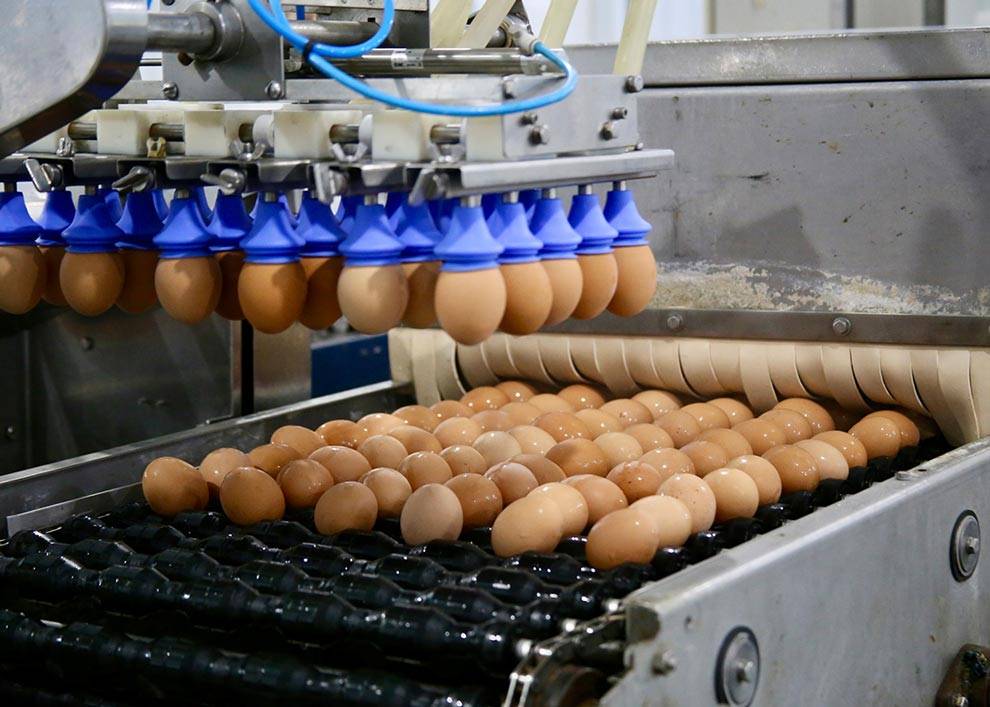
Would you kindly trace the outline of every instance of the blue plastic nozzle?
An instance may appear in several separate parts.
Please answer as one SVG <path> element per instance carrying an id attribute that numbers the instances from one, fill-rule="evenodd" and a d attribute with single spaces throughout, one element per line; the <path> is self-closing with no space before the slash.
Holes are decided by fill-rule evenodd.
<path id="1" fill-rule="evenodd" d="M 582 239 L 576 251 L 577 255 L 591 255 L 606 254 L 612 252 L 612 243 L 619 235 L 617 230 L 609 224 L 604 215 L 597 196 L 588 189 L 583 188 L 573 197 L 568 218 L 570 224 Z"/>
<path id="2" fill-rule="evenodd" d="M 540 198 L 540 191 L 535 189 L 520 190 L 519 197 L 519 201 L 524 205 L 528 219 L 532 220 L 534 213 L 536 204 Z"/>
<path id="3" fill-rule="evenodd" d="M 240 249 L 241 242 L 251 229 L 253 223 L 244 206 L 242 197 L 237 194 L 227 195 L 219 192 L 215 203 L 213 214 L 206 228 L 212 236 L 211 251 L 215 253 Z"/>
<path id="4" fill-rule="evenodd" d="M 118 249 L 147 250 L 154 249 L 153 238 L 163 229 L 163 223 L 155 207 L 154 198 L 151 192 L 132 192 L 126 199 L 121 217 L 117 222 L 117 226 L 122 232 L 122 236 L 116 245 Z"/>
<path id="5" fill-rule="evenodd" d="M 119 220 L 122 214 L 122 207 L 119 193 L 110 187 L 100 187 L 96 193 L 104 199 L 115 223 Z"/>
<path id="6" fill-rule="evenodd" d="M 160 218 L 163 222 L 166 220 L 168 213 L 168 205 L 165 199 L 163 190 L 159 189 L 154 189 L 152 193 L 156 209 Z"/>
<path id="7" fill-rule="evenodd" d="M 295 227 L 297 224 L 297 216 L 290 210 L 287 194 L 283 192 L 278 195 L 278 201 L 284 205 L 290 219 L 291 224 Z M 262 203 L 262 194 L 259 193 L 254 205 L 250 213 L 251 220 L 257 220 L 257 216 L 260 204 Z"/>
<path id="8" fill-rule="evenodd" d="M 501 194 L 492 193 L 482 195 L 482 207 L 486 220 L 490 218 L 502 202 Z"/>
<path id="9" fill-rule="evenodd" d="M 556 197 L 554 190 L 546 190 L 536 204 L 530 223 L 530 227 L 535 237 L 540 240 L 543 246 L 540 252 L 540 257 L 545 260 L 576 258 L 575 252 L 582 238 L 576 233 L 568 221 L 560 199 Z"/>
<path id="10" fill-rule="evenodd" d="M 401 258 L 403 262 L 422 262 L 435 259 L 434 248 L 443 237 L 434 223 L 427 204 L 423 203 L 412 205 L 407 202 L 400 211 L 405 215 L 397 231 L 397 235 L 404 247 Z"/>
<path id="11" fill-rule="evenodd" d="M 45 204 L 37 222 L 42 230 L 36 240 L 37 245 L 43 247 L 64 247 L 66 243 L 62 232 L 71 224 L 76 212 L 71 193 L 66 190 L 56 190 L 48 193 Z"/>
<path id="12" fill-rule="evenodd" d="M 74 218 L 70 225 L 63 232 L 63 238 L 68 244 L 67 253 L 93 253 L 116 252 L 116 243 L 123 237 L 123 233 L 117 226 L 105 194 L 96 192 L 91 194 L 84 194 L 79 197 Z"/>
<path id="13" fill-rule="evenodd" d="M 443 239 L 436 246 L 434 250 L 437 257 L 443 260 L 442 271 L 458 272 L 491 269 L 498 266 L 498 257 L 503 253 L 503 247 L 492 235 L 486 223 L 480 200 L 468 198 L 464 200 L 453 209 L 449 227 Z"/>
<path id="14" fill-rule="evenodd" d="M 176 190 L 171 205 L 168 217 L 161 232 L 153 238 L 153 243 L 160 251 L 160 258 L 171 259 L 205 257 L 211 255 L 210 246 L 214 237 L 208 230 L 195 197 L 185 190 Z"/>
<path id="15" fill-rule="evenodd" d="M 633 199 L 633 195 L 621 183 L 608 193 L 604 210 L 604 215 L 611 226 L 617 230 L 618 235 L 613 243 L 613 247 L 639 246 L 648 244 L 645 236 L 651 231 L 651 225 L 640 215 Z"/>
<path id="16" fill-rule="evenodd" d="M 365 198 L 361 195 L 349 195 L 341 198 L 341 202 L 338 210 L 336 213 L 336 217 L 341 227 L 345 232 L 350 233 L 353 227 L 356 214 L 358 207 L 363 204 Z"/>
<path id="17" fill-rule="evenodd" d="M 240 245 L 245 254 L 245 263 L 273 264 L 290 263 L 298 260 L 300 250 L 304 243 L 303 239 L 295 232 L 286 200 L 270 191 L 262 194 L 256 207 L 254 224 L 246 237 L 241 241 Z"/>
<path id="18" fill-rule="evenodd" d="M 0 193 L 0 246 L 33 246 L 42 229 L 30 216 L 27 210 L 23 194 L 17 191 Z"/>
<path id="19" fill-rule="evenodd" d="M 330 207 L 311 197 L 304 200 L 300 215 L 306 209 L 306 225 L 303 229 L 303 219 L 300 217 L 300 226 L 296 228 L 296 233 L 304 242 L 299 255 L 305 257 L 335 257 L 340 255 L 340 245 L 347 236 L 340 226 Z"/>
<path id="20" fill-rule="evenodd" d="M 515 198 L 507 195 L 509 200 L 503 200 L 489 219 L 489 223 L 496 220 L 500 228 L 497 239 L 504 249 L 499 261 L 502 264 L 515 264 L 531 262 L 539 260 L 539 252 L 543 246 L 542 242 L 533 235 L 528 222 L 524 205 Z"/>
<path id="21" fill-rule="evenodd" d="M 348 237 L 340 246 L 340 251 L 346 257 L 345 266 L 378 266 L 393 265 L 400 262 L 400 256 L 404 248 L 402 242 L 397 238 L 388 221 L 384 206 L 374 203 L 362 203 L 356 207 L 356 211 Z"/>
<path id="22" fill-rule="evenodd" d="M 385 209 L 391 226 L 397 234 L 405 219 L 405 208 L 408 202 L 409 193 L 405 192 L 389 192 L 386 199 Z"/>

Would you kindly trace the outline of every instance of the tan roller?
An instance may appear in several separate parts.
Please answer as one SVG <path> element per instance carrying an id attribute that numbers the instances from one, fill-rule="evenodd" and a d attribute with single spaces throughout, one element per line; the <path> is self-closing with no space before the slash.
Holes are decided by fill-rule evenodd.
<path id="1" fill-rule="evenodd" d="M 512 337 L 508 342 L 510 353 L 517 369 L 524 380 L 536 381 L 551 385 L 557 385 L 547 370 L 542 359 L 538 336 L 524 336 L 522 337 Z"/>
<path id="2" fill-rule="evenodd" d="M 492 372 L 500 379 L 516 379 L 521 375 L 517 369 L 508 346 L 509 335 L 497 333 L 481 344 L 486 359 Z"/>
<path id="3" fill-rule="evenodd" d="M 552 378 L 564 385 L 572 383 L 583 383 L 587 381 L 576 368 L 570 352 L 570 337 L 562 335 L 540 335 L 539 340 L 539 347 L 544 365 Z"/>
<path id="4" fill-rule="evenodd" d="M 797 365 L 795 348 L 794 344 L 782 342 L 778 343 L 767 343 L 767 358 L 772 382 L 776 391 L 781 398 L 794 397 L 811 397 L 811 394 L 802 382 Z"/>
<path id="5" fill-rule="evenodd" d="M 774 407 L 779 400 L 770 377 L 769 364 L 767 360 L 765 346 L 755 343 L 743 343 L 740 347 L 740 368 L 744 392 L 751 407 L 758 415 Z"/>
<path id="6" fill-rule="evenodd" d="M 492 371 L 488 363 L 481 345 L 469 346 L 458 344 L 456 351 L 457 361 L 469 387 L 474 388 L 497 383 L 499 379 Z"/>
<path id="7" fill-rule="evenodd" d="M 389 361 L 392 380 L 398 384 L 412 383 L 412 358 L 411 354 L 412 336 L 412 331 L 404 328 L 394 328 L 388 332 L 388 343 Z"/>
<path id="8" fill-rule="evenodd" d="M 627 366 L 625 347 L 625 341 L 619 337 L 604 337 L 596 340 L 596 353 L 605 386 L 617 397 L 630 397 L 641 389 L 632 376 Z"/>
<path id="9" fill-rule="evenodd" d="M 880 348 L 872 346 L 859 345 L 849 347 L 854 377 L 859 387 L 867 398 L 874 403 L 886 405 L 896 405 L 897 401 L 885 384 L 882 372 Z"/>
<path id="10" fill-rule="evenodd" d="M 686 339 L 679 342 L 679 354 L 682 371 L 688 384 L 703 398 L 710 398 L 722 396 L 727 392 L 719 380 L 711 363 L 711 347 L 709 341 L 701 339 Z"/>
<path id="11" fill-rule="evenodd" d="M 939 385 L 946 400 L 950 402 L 950 409 L 962 434 L 962 441 L 968 442 L 977 439 L 979 435 L 976 411 L 970 377 L 971 363 L 971 354 L 969 350 L 943 349 L 938 352 L 938 373 Z"/>
<path id="12" fill-rule="evenodd" d="M 575 336 L 570 339 L 570 351 L 575 366 L 585 379 L 604 384 L 604 377 L 601 371 L 601 364 L 598 358 L 595 341 L 597 337 Z"/>
<path id="13" fill-rule="evenodd" d="M 983 351 L 972 351 L 970 366 L 970 379 L 973 390 L 990 390 L 990 353 Z M 974 409 L 976 417 L 978 437 L 990 435 L 990 395 L 975 395 L 974 400 Z"/>
<path id="14" fill-rule="evenodd" d="M 416 330 L 412 340 L 412 361 L 413 381 L 416 399 L 418 403 L 427 406 L 433 405 L 442 399 L 437 382 L 437 375 L 434 351 L 434 338 L 430 330 Z"/>
<path id="15" fill-rule="evenodd" d="M 825 375 L 830 391 L 829 397 L 835 400 L 846 410 L 865 412 L 871 411 L 871 407 L 860 390 L 853 372 L 849 346 L 836 344 L 826 344 L 821 346 L 822 362 Z"/>
<path id="16" fill-rule="evenodd" d="M 539 37 L 548 47 L 562 47 L 577 5 L 577 0 L 552 0 L 540 29 Z"/>
<path id="17" fill-rule="evenodd" d="M 434 337 L 434 355 L 438 389 L 442 399 L 454 399 L 459 400 L 467 391 L 460 377 L 456 362 L 456 343 L 444 332 L 436 330 L 428 330 Z"/>
<path id="18" fill-rule="evenodd" d="M 680 364 L 679 347 L 679 341 L 671 339 L 653 340 L 652 353 L 655 370 L 663 381 L 662 389 L 684 393 L 693 397 L 697 397 L 695 392 L 690 386 L 685 378 Z"/>
<path id="19" fill-rule="evenodd" d="M 825 375 L 820 344 L 800 343 L 795 345 L 795 358 L 799 374 L 804 385 L 815 397 L 831 397 L 828 381 Z"/>
<path id="20" fill-rule="evenodd" d="M 921 399 L 931 415 L 939 426 L 946 438 L 953 444 L 961 444 L 965 438 L 962 429 L 958 424 L 952 410 L 950 402 L 946 399 L 940 384 L 938 370 L 938 350 L 925 348 L 913 348 L 911 352 L 912 371 Z"/>
<path id="21" fill-rule="evenodd" d="M 455 47 L 463 35 L 472 7 L 472 0 L 438 0 L 430 18 L 430 31 L 431 47 Z"/>
<path id="22" fill-rule="evenodd" d="M 888 347 L 880 348 L 881 372 L 885 386 L 891 393 L 898 405 L 902 406 L 920 413 L 928 414 L 917 389 L 913 375 L 910 350 L 900 347 Z"/>
<path id="23" fill-rule="evenodd" d="M 710 344 L 710 362 L 717 378 L 724 390 L 730 393 L 743 393 L 742 379 L 739 361 L 739 342 L 735 341 L 713 340 Z"/>
<path id="24" fill-rule="evenodd" d="M 642 389 L 657 389 L 664 387 L 664 382 L 655 369 L 654 365 L 651 339 L 644 337 L 640 337 L 626 340 L 624 347 L 627 367 L 633 379 Z"/>

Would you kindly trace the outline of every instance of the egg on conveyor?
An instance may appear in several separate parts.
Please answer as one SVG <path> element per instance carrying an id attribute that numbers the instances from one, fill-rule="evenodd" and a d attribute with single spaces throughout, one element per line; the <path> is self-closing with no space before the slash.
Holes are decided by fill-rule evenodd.
<path id="1" fill-rule="evenodd" d="M 572 384 L 560 390 L 557 394 L 557 396 L 569 403 L 575 410 L 600 408 L 606 401 L 604 396 L 599 390 L 592 386 L 585 384 Z"/>
<path id="2" fill-rule="evenodd" d="M 439 484 L 431 483 L 416 489 L 407 500 L 401 514 L 400 525 L 403 540 L 410 545 L 420 545 L 436 540 L 457 540 L 463 528 L 463 512 L 458 495 L 451 489 Z"/>
<path id="3" fill-rule="evenodd" d="M 867 417 L 849 428 L 849 434 L 858 439 L 864 446 L 870 459 L 887 457 L 891 458 L 896 456 L 901 447 L 901 434 L 900 429 L 896 422 L 886 417 Z"/>
<path id="4" fill-rule="evenodd" d="M 697 438 L 702 431 L 695 417 L 679 409 L 667 412 L 656 418 L 654 423 L 666 432 L 671 438 L 675 447 L 680 448 Z"/>
<path id="5" fill-rule="evenodd" d="M 226 516 L 237 525 L 251 525 L 268 520 L 281 520 L 285 511 L 285 501 L 283 493 L 277 481 L 261 470 L 251 467 L 239 467 L 226 474 L 220 486 L 219 495 L 221 505 Z"/>
<path id="6" fill-rule="evenodd" d="M 380 434 L 368 437 L 357 449 L 358 453 L 364 456 L 371 468 L 381 467 L 397 469 L 408 454 L 404 445 L 397 439 L 389 435 Z"/>
<path id="7" fill-rule="evenodd" d="M 366 458 L 358 452 L 348 447 L 336 446 L 324 446 L 314 451 L 308 458 L 319 462 L 329 470 L 336 483 L 358 480 L 372 468 Z"/>
<path id="8" fill-rule="evenodd" d="M 669 448 L 658 448 L 644 454 L 639 461 L 650 465 L 660 474 L 661 483 L 676 474 L 697 474 L 692 458 L 680 450 Z"/>
<path id="9" fill-rule="evenodd" d="M 400 465 L 398 470 L 409 482 L 414 491 L 428 484 L 442 484 L 451 479 L 453 475 L 449 466 L 441 455 L 429 452 L 418 452 L 408 456 Z"/>
<path id="10" fill-rule="evenodd" d="M 653 416 L 654 420 L 663 414 L 681 408 L 681 401 L 677 396 L 669 392 L 658 390 L 644 390 L 632 396 L 632 399 L 644 405 L 649 409 Z"/>
<path id="11" fill-rule="evenodd" d="M 590 530 L 586 547 L 586 555 L 589 562 L 595 568 L 605 570 L 627 563 L 647 564 L 651 561 L 659 546 L 660 535 L 658 526 L 644 510 L 627 508 L 612 513 L 599 520 Z"/>
<path id="12" fill-rule="evenodd" d="M 624 431 L 624 425 L 613 415 L 594 408 L 585 408 L 577 410 L 574 414 L 575 417 L 586 425 L 594 438 L 609 432 L 619 432 Z M 632 425 L 633 428 L 638 425 Z"/>
<path id="13" fill-rule="evenodd" d="M 769 450 L 761 456 L 775 466 L 780 477 L 782 486 L 782 492 L 786 494 L 802 491 L 813 491 L 818 485 L 820 478 L 820 474 L 814 457 L 803 449 L 790 445 L 780 445 Z"/>
<path id="14" fill-rule="evenodd" d="M 753 454 L 753 450 L 747 439 L 743 435 L 736 431 L 729 429 L 716 428 L 704 431 L 699 437 L 698 441 L 711 442 L 721 447 L 726 453 L 730 459 L 740 456 Z"/>
<path id="15" fill-rule="evenodd" d="M 811 400 L 803 398 L 789 398 L 777 403 L 774 409 L 789 409 L 802 414 L 811 426 L 813 434 L 817 434 L 835 429 L 835 424 L 829 412 L 821 405 Z"/>
<path id="16" fill-rule="evenodd" d="M 744 403 L 733 398 L 724 397 L 710 400 L 708 403 L 717 407 L 725 413 L 729 420 L 730 426 L 754 418 L 754 414 L 750 408 Z"/>
<path id="17" fill-rule="evenodd" d="M 589 428 L 578 418 L 573 413 L 561 412 L 548 412 L 543 414 L 534 421 L 534 425 L 547 432 L 558 442 L 574 438 L 582 438 L 590 441 L 592 434 Z"/>
<path id="18" fill-rule="evenodd" d="M 755 514 L 759 505 L 760 496 L 758 487 L 753 479 L 743 471 L 735 468 L 722 468 L 713 471 L 704 476 L 703 481 L 707 484 L 714 494 L 716 503 L 716 511 L 715 520 L 720 523 L 736 518 L 751 517 Z"/>
<path id="19" fill-rule="evenodd" d="M 557 444 L 556 439 L 544 430 L 533 425 L 520 425 L 510 429 L 509 433 L 519 444 L 523 453 L 545 455 L 551 448 Z"/>
<path id="20" fill-rule="evenodd" d="M 529 469 L 533 474 L 539 484 L 544 484 L 563 481 L 567 477 L 563 470 L 557 464 L 540 454 L 525 454 L 525 453 L 512 458 L 512 462 L 521 464 Z"/>
<path id="21" fill-rule="evenodd" d="M 588 523 L 593 524 L 613 511 L 628 507 L 628 502 L 622 490 L 614 483 L 606 478 L 586 474 L 568 478 L 562 482 L 578 490 L 585 499 L 589 512 Z"/>
<path id="22" fill-rule="evenodd" d="M 289 462 L 282 468 L 277 477 L 277 482 L 283 493 L 286 505 L 290 508 L 310 508 L 314 507 L 325 491 L 334 484 L 334 480 L 330 472 L 321 464 L 311 459 L 297 459 Z"/>
<path id="23" fill-rule="evenodd" d="M 700 478 L 692 474 L 676 474 L 662 483 L 658 491 L 661 495 L 670 496 L 682 501 L 689 510 L 692 517 L 692 533 L 708 530 L 714 521 L 716 513 L 716 499 L 710 487 Z"/>
<path id="24" fill-rule="evenodd" d="M 374 468 L 361 477 L 360 482 L 369 488 L 375 495 L 378 507 L 378 516 L 385 518 L 398 518 L 406 501 L 412 492 L 412 488 L 407 479 L 400 473 L 394 469 L 384 468 Z"/>
<path id="25" fill-rule="evenodd" d="M 563 516 L 558 505 L 547 495 L 535 495 L 522 498 L 505 507 L 494 522 L 491 535 L 491 546 L 498 557 L 508 557 L 529 551 L 548 553 L 553 551 L 563 536 Z"/>
<path id="26" fill-rule="evenodd" d="M 206 455 L 199 465 L 199 471 L 208 486 L 211 497 L 215 498 L 224 479 L 229 472 L 238 467 L 252 466 L 249 456 L 240 450 L 232 448 L 222 448 L 213 451 Z"/>
<path id="27" fill-rule="evenodd" d="M 323 535 L 331 535 L 347 530 L 371 530 L 377 520 L 378 508 L 376 495 L 365 485 L 356 481 L 347 481 L 332 485 L 320 498 L 315 507 L 314 520 L 317 530 Z"/>
<path id="28" fill-rule="evenodd" d="M 482 474 L 489 468 L 482 454 L 472 447 L 467 445 L 454 445 L 441 450 L 440 455 L 447 463 L 453 476 L 464 474 Z"/>
<path id="29" fill-rule="evenodd" d="M 867 449 L 860 440 L 847 432 L 836 430 L 818 433 L 813 439 L 825 442 L 834 447 L 843 454 L 850 468 L 865 467 L 868 461 Z"/>
<path id="30" fill-rule="evenodd" d="M 721 428 L 729 428 L 731 424 L 728 416 L 720 407 L 707 403 L 691 403 L 680 408 L 681 411 L 694 417 L 702 431 Z"/>
<path id="31" fill-rule="evenodd" d="M 606 478 L 616 484 L 622 491 L 630 504 L 635 502 L 644 497 L 656 494 L 661 484 L 664 480 L 658 471 L 647 463 L 640 461 L 630 461 L 615 466 L 608 474 Z"/>
<path id="32" fill-rule="evenodd" d="M 624 428 L 634 424 L 649 423 L 654 421 L 653 415 L 650 409 L 642 403 L 632 399 L 613 399 L 600 406 L 599 410 L 614 416 L 620 421 Z"/>
<path id="33" fill-rule="evenodd" d="M 680 451 L 688 456 L 692 461 L 696 474 L 702 477 L 713 470 L 724 467 L 729 460 L 729 456 L 722 447 L 712 442 L 696 440 L 682 447 Z"/>
<path id="34" fill-rule="evenodd" d="M 539 393 L 530 398 L 527 402 L 541 411 L 541 413 L 562 412 L 573 413 L 577 408 L 562 396 L 549 393 Z"/>
<path id="35" fill-rule="evenodd" d="M 742 470 L 754 481 L 758 489 L 760 506 L 776 503 L 780 499 L 782 488 L 780 476 L 773 464 L 762 457 L 753 455 L 744 455 L 730 460 L 726 467 Z"/>
<path id="36" fill-rule="evenodd" d="M 805 416 L 799 412 L 782 408 L 776 408 L 761 414 L 760 419 L 768 420 L 778 426 L 784 433 L 788 444 L 793 444 L 799 441 L 809 439 L 814 435 L 813 427 Z"/>
<path id="37" fill-rule="evenodd" d="M 411 453 L 419 451 L 426 451 L 438 453 L 442 451 L 443 447 L 435 436 L 423 429 L 410 425 L 401 425 L 390 430 L 387 434 L 401 442 L 407 453 Z"/>
<path id="38" fill-rule="evenodd" d="M 731 429 L 741 434 L 751 446 L 754 454 L 761 455 L 770 449 L 787 443 L 787 436 L 779 426 L 766 419 L 749 419 L 735 424 Z"/>
<path id="39" fill-rule="evenodd" d="M 513 462 L 506 462 L 490 469 L 485 473 L 484 477 L 492 481 L 499 489 L 503 502 L 506 506 L 527 495 L 539 485 L 535 476 L 526 466 Z"/>
<path id="40" fill-rule="evenodd" d="M 202 510 L 207 506 L 209 495 L 207 484 L 197 469 L 183 460 L 172 457 L 161 457 L 148 464 L 142 475 L 142 490 L 144 497 L 153 511 L 159 515 L 170 517 L 185 511 Z"/>
<path id="41" fill-rule="evenodd" d="M 491 526 L 503 507 L 503 500 L 498 485 L 490 478 L 477 474 L 460 474 L 447 481 L 444 485 L 456 495 L 461 505 L 463 517 L 463 527 L 467 529 Z"/>
<path id="42" fill-rule="evenodd" d="M 538 417 L 543 413 L 534 406 L 522 401 L 512 401 L 501 408 L 501 412 L 508 416 L 512 423 L 512 427 L 525 425 L 529 425 Z"/>
<path id="43" fill-rule="evenodd" d="M 478 423 L 466 417 L 453 417 L 443 420 L 435 429 L 434 434 L 444 448 L 455 445 L 473 445 L 474 441 L 482 434 L 482 429 Z"/>
<path id="44" fill-rule="evenodd" d="M 285 464 L 293 460 L 301 458 L 298 452 L 287 445 L 268 443 L 254 448 L 248 454 L 249 461 L 247 465 L 253 466 L 264 471 L 274 478 Z"/>
<path id="45" fill-rule="evenodd" d="M 654 424 L 644 423 L 630 425 L 624 430 L 625 434 L 629 435 L 636 439 L 639 443 L 644 453 L 661 448 L 670 448 L 674 447 L 673 439 L 668 433 Z M 706 441 L 717 441 L 712 439 Z"/>
<path id="46" fill-rule="evenodd" d="M 606 457 L 609 470 L 621 463 L 637 460 L 643 455 L 644 451 L 639 442 L 631 435 L 619 432 L 610 432 L 598 436 L 593 442 L 600 448 Z"/>
<path id="47" fill-rule="evenodd" d="M 849 470 L 848 462 L 839 450 L 823 441 L 811 439 L 796 442 L 795 446 L 809 453 L 814 459 L 821 479 L 831 479 L 844 480 L 848 478 Z"/>
<path id="48" fill-rule="evenodd" d="M 608 461 L 603 451 L 592 440 L 578 438 L 564 440 L 556 445 L 547 452 L 546 457 L 560 467 L 568 477 L 583 474 L 590 474 L 604 477 L 609 471 Z"/>
<path id="49" fill-rule="evenodd" d="M 287 425 L 279 428 L 271 435 L 270 442 L 277 444 L 283 444 L 295 450 L 303 457 L 308 456 L 321 447 L 325 445 L 323 438 L 315 432 L 305 427 L 294 425 Z"/>
<path id="50" fill-rule="evenodd" d="M 396 410 L 393 414 L 407 424 L 422 429 L 427 432 L 432 433 L 440 421 L 430 408 L 420 405 L 409 405 Z"/>
<path id="51" fill-rule="evenodd" d="M 686 505 L 680 500 L 671 496 L 651 495 L 640 499 L 634 503 L 630 507 L 645 513 L 656 525 L 658 532 L 658 547 L 680 547 L 686 542 L 692 533 L 693 519 L 690 511 Z"/>
<path id="52" fill-rule="evenodd" d="M 316 432 L 328 446 L 344 446 L 355 449 L 368 437 L 361 431 L 356 423 L 350 420 L 331 420 L 324 423 L 317 428 Z"/>
<path id="53" fill-rule="evenodd" d="M 521 445 L 512 434 L 501 431 L 493 431 L 483 433 L 477 437 L 472 446 L 482 454 L 489 466 L 500 464 L 523 452 Z"/>
<path id="54" fill-rule="evenodd" d="M 542 484 L 530 492 L 529 496 L 542 496 L 550 498 L 557 506 L 563 516 L 562 531 L 564 536 L 580 535 L 588 525 L 589 509 L 584 497 L 575 487 L 556 482 Z"/>

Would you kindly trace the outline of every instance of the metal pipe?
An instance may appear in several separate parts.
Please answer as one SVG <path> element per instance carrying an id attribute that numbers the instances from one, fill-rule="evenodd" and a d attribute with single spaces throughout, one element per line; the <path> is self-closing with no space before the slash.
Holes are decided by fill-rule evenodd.
<path id="1" fill-rule="evenodd" d="M 170 142 L 184 142 L 184 125 L 176 123 L 155 123 L 149 126 L 148 136 L 152 138 L 160 138 Z M 92 122 L 73 121 L 68 127 L 68 136 L 74 140 L 98 140 L 97 124 Z M 253 123 L 242 123 L 238 129 L 238 136 L 242 142 L 253 142 Z"/>
<path id="2" fill-rule="evenodd" d="M 163 139 L 169 142 L 184 142 L 184 126 L 181 124 L 155 123 L 149 127 L 149 137 L 157 139 Z"/>
<path id="3" fill-rule="evenodd" d="M 68 124 L 68 135 L 71 140 L 93 140 L 97 139 L 97 127 L 96 123 L 75 121 Z"/>
<path id="4" fill-rule="evenodd" d="M 330 21 L 299 20 L 290 22 L 292 29 L 297 33 L 314 42 L 331 45 L 347 45 L 360 43 L 371 37 L 378 31 L 379 27 L 378 23 L 340 20 Z"/>
<path id="5" fill-rule="evenodd" d="M 354 144 L 359 142 L 359 124 L 333 124 L 329 131 L 330 142 L 346 144 Z"/>
<path id="6" fill-rule="evenodd" d="M 457 144 L 461 142 L 462 134 L 461 124 L 452 124 L 450 125 L 435 125 L 431 127 L 430 134 L 430 139 L 433 144 Z"/>
<path id="7" fill-rule="evenodd" d="M 347 72 L 366 76 L 421 76 L 433 74 L 493 74 L 497 75 L 518 74 L 538 75 L 559 73 L 559 69 L 544 57 L 538 55 L 530 56 L 522 54 L 516 49 L 501 50 L 437 49 L 377 49 L 361 57 L 334 62 Z"/>
<path id="8" fill-rule="evenodd" d="M 193 54 L 205 54 L 213 48 L 217 41 L 217 31 L 213 22 L 205 13 L 148 13 L 147 49 L 171 52 L 185 52 Z"/>

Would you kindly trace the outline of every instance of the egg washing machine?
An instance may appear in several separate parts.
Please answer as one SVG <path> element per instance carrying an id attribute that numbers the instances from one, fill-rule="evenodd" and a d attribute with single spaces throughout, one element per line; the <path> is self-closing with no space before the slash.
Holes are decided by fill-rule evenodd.
<path id="1" fill-rule="evenodd" d="M 388 332 L 392 381 L 305 401 L 309 335 L 297 329 L 271 337 L 212 318 L 190 330 L 160 313 L 87 319 L 49 307 L 2 319 L 1 345 L 13 367 L 0 408 L 7 421 L 0 494 L 0 692 L 8 704 L 339 704 L 976 705 L 988 702 L 988 563 L 981 562 L 980 524 L 990 517 L 987 429 L 990 424 L 990 324 L 985 283 L 988 137 L 979 128 L 990 108 L 985 30 L 934 30 L 665 42 L 648 45 L 640 77 L 612 76 L 614 47 L 572 47 L 566 53 L 582 77 L 580 92 L 563 104 L 497 122 L 479 159 L 471 126 L 447 119 L 400 121 L 387 149 L 353 106 L 283 114 L 229 102 L 284 99 L 300 105 L 347 100 L 353 95 L 304 71 L 300 58 L 264 34 L 245 3 L 177 1 L 148 16 L 141 1 L 77 0 L 41 25 L 16 12 L 1 51 L 0 182 L 33 182 L 37 188 L 187 188 L 205 183 L 231 192 L 311 189 L 327 200 L 343 195 L 414 189 L 428 198 L 627 181 L 652 232 L 660 283 L 649 309 L 629 319 L 608 314 L 519 337 L 497 334 L 476 345 L 458 344 L 441 330 L 398 328 Z M 787 496 L 749 518 L 718 525 L 643 564 L 599 572 L 586 563 L 583 537 L 565 539 L 554 553 L 495 558 L 486 528 L 468 532 L 459 541 L 408 547 L 388 521 L 371 532 L 318 536 L 306 514 L 239 529 L 214 510 L 158 518 L 141 501 L 140 474 L 150 460 L 167 454 L 195 461 L 217 447 L 251 448 L 285 424 L 307 425 L 459 397 L 473 388 L 513 378 L 552 389 L 586 380 L 620 396 L 658 387 L 692 400 L 742 394 L 757 412 L 786 397 L 817 397 L 857 413 L 893 404 L 930 417 L 941 432 L 915 449 L 852 471 L 846 481 Z M 393 46 L 343 63 L 375 84 L 423 97 L 501 100 L 542 92 L 550 66 L 512 46 L 521 36 L 510 18 L 491 37 L 502 49 L 430 51 L 426 3 L 408 0 L 400 5 Z M 380 13 L 374 2 L 324 2 L 295 26 L 324 42 L 355 42 L 369 33 L 355 18 Z M 163 81 L 130 80 L 145 47 L 163 50 Z M 243 390 L 272 395 L 263 412 L 240 415 Z M 293 137 L 330 134 L 322 155 L 301 154 Z M 25 55 L 52 94 L 16 73 Z M 65 41 L 38 45 L 54 31 Z"/>

